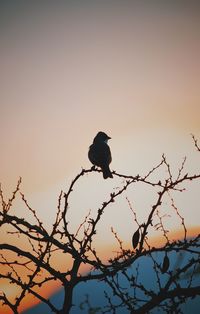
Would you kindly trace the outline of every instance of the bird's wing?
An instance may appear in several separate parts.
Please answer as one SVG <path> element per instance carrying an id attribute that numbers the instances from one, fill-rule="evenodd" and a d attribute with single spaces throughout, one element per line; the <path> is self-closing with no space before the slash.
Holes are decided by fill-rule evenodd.
<path id="1" fill-rule="evenodd" d="M 99 144 L 94 144 L 90 146 L 89 155 L 89 157 L 92 163 L 96 165 L 101 167 L 105 165 L 109 165 L 112 159 L 111 154 L 111 152 L 109 146 L 105 143 L 97 143 Z"/>

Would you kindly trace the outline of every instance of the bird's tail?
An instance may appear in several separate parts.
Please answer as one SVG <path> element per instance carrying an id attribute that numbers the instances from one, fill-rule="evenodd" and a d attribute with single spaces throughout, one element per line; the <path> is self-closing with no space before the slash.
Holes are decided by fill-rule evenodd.
<path id="1" fill-rule="evenodd" d="M 103 176 L 104 179 L 111 178 L 113 178 L 113 176 L 109 168 L 109 166 L 102 168 Z"/>

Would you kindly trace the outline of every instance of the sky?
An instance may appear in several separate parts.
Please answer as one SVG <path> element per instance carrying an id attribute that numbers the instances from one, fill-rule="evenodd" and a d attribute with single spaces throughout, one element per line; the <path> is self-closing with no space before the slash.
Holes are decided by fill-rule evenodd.
<path id="1" fill-rule="evenodd" d="M 186 164 L 187 171 L 199 173 L 199 156 L 195 150 L 190 134 L 195 134 L 200 140 L 200 65 L 199 61 L 200 49 L 200 12 L 198 2 L 194 1 L 69 1 L 22 1 L 0 0 L 0 134 L 1 140 L 0 169 L 0 180 L 5 196 L 9 197 L 16 185 L 18 178 L 22 176 L 22 189 L 30 203 L 49 228 L 53 220 L 60 190 L 66 190 L 70 182 L 80 170 L 91 166 L 87 156 L 88 148 L 97 132 L 104 131 L 111 137 L 110 144 L 113 158 L 111 169 L 121 173 L 134 175 L 146 173 L 161 160 L 161 155 L 165 152 L 172 165 L 172 169 L 176 172 L 184 157 L 188 156 Z M 81 180 L 71 200 L 70 219 L 74 229 L 91 207 L 94 212 L 111 190 L 119 186 L 122 182 L 118 179 L 104 181 L 101 174 L 96 173 Z M 98 240 L 101 247 L 104 236 L 110 237 L 110 226 L 115 227 L 125 242 L 129 239 L 133 226 L 130 210 L 123 199 L 107 214 L 100 227 L 101 232 Z M 189 228 L 199 228 L 200 213 L 196 205 L 198 195 L 199 185 L 195 183 L 188 187 L 186 194 L 178 197 L 177 202 Z M 138 188 L 127 195 L 136 208 L 140 219 L 144 220 L 154 199 L 151 193 Z M 180 226 L 180 221 L 176 220 L 171 227 L 176 231 Z M 17 200 L 15 205 L 20 216 L 24 214 Z M 120 212 L 123 206 L 123 221 Z"/>

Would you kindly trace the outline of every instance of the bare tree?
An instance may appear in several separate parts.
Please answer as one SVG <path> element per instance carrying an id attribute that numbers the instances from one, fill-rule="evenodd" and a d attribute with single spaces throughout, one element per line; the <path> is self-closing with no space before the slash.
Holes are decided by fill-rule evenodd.
<path id="1" fill-rule="evenodd" d="M 20 178 L 11 198 L 6 202 L 2 189 L 0 189 L 1 206 L 0 219 L 1 233 L 7 238 L 0 245 L 0 264 L 4 266 L 0 276 L 1 281 L 18 287 L 16 298 L 11 300 L 3 290 L 0 295 L 2 309 L 9 307 L 13 313 L 18 313 L 21 304 L 28 294 L 32 294 L 36 298 L 47 305 L 53 313 L 61 314 L 69 313 L 73 305 L 73 292 L 78 284 L 93 280 L 102 280 L 110 289 L 111 293 L 105 292 L 105 307 L 93 309 L 97 313 L 117 313 L 118 309 L 123 308 L 132 313 L 147 313 L 155 309 L 160 309 L 168 313 L 180 313 L 181 305 L 188 298 L 193 298 L 200 295 L 200 285 L 196 278 L 200 268 L 200 234 L 193 238 L 187 237 L 187 228 L 184 220 L 176 206 L 173 194 L 184 192 L 184 184 L 200 179 L 200 174 L 189 174 L 185 172 L 185 158 L 178 170 L 178 174 L 174 176 L 167 158 L 163 155 L 159 164 L 152 168 L 146 175 L 140 176 L 125 175 L 112 171 L 113 176 L 121 178 L 123 182 L 122 187 L 111 193 L 99 208 L 94 217 L 89 213 L 81 223 L 75 232 L 71 232 L 68 217 L 69 202 L 75 186 L 86 174 L 102 171 L 93 167 L 89 169 L 83 169 L 74 179 L 66 192 L 61 192 L 58 201 L 58 205 L 55 220 L 50 231 L 45 228 L 36 211 L 30 207 L 21 189 L 21 180 Z M 97 232 L 97 227 L 107 209 L 131 187 L 138 184 L 142 184 L 155 190 L 156 200 L 150 208 L 146 221 L 140 222 L 130 200 L 127 201 L 137 227 L 134 233 L 129 235 L 132 240 L 132 248 L 125 249 L 121 240 L 113 227 L 111 231 L 115 238 L 118 248 L 115 256 L 108 258 L 107 262 L 103 261 L 95 247 L 95 236 Z M 184 235 L 182 239 L 176 240 L 170 240 L 164 218 L 161 214 L 162 203 L 166 196 L 174 213 L 180 220 Z M 57 280 L 63 288 L 64 294 L 63 302 L 59 309 L 50 299 L 43 297 L 39 290 Z M 140 264 L 147 257 L 152 271 L 156 282 L 156 288 L 149 287 L 143 280 Z M 149 243 L 148 234 L 150 229 L 161 232 L 165 242 L 159 247 L 154 247 Z M 20 217 L 13 210 L 14 199 L 19 196 L 26 208 L 29 218 Z M 66 256 L 66 269 L 62 269 L 55 259 L 59 256 Z M 154 174 L 161 169 L 165 169 L 165 177 L 155 181 Z M 81 265 L 87 265 L 92 269 L 87 273 L 80 273 Z M 16 237 L 28 244 L 26 248 L 16 245 Z M 82 306 L 91 310 L 92 306 L 88 296 Z M 171 265 L 172 253 L 177 256 L 175 265 Z M 200 151 L 197 141 L 193 135 L 195 147 Z M 181 257 L 182 252 L 188 257 L 183 261 Z M 182 278 L 187 278 L 187 282 Z"/>

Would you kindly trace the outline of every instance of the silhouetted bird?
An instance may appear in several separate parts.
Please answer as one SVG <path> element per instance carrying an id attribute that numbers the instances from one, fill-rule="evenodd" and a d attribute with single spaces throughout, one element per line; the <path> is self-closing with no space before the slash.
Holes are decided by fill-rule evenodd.
<path id="1" fill-rule="evenodd" d="M 102 170 L 104 179 L 109 178 L 107 177 L 113 178 L 112 174 L 109 168 L 109 164 L 110 164 L 112 160 L 111 153 L 110 149 L 107 143 L 109 139 L 112 139 L 110 137 L 103 132 L 98 132 L 98 133 L 95 138 L 94 137 L 93 143 L 89 148 L 88 157 L 92 164 L 101 168 Z"/>

